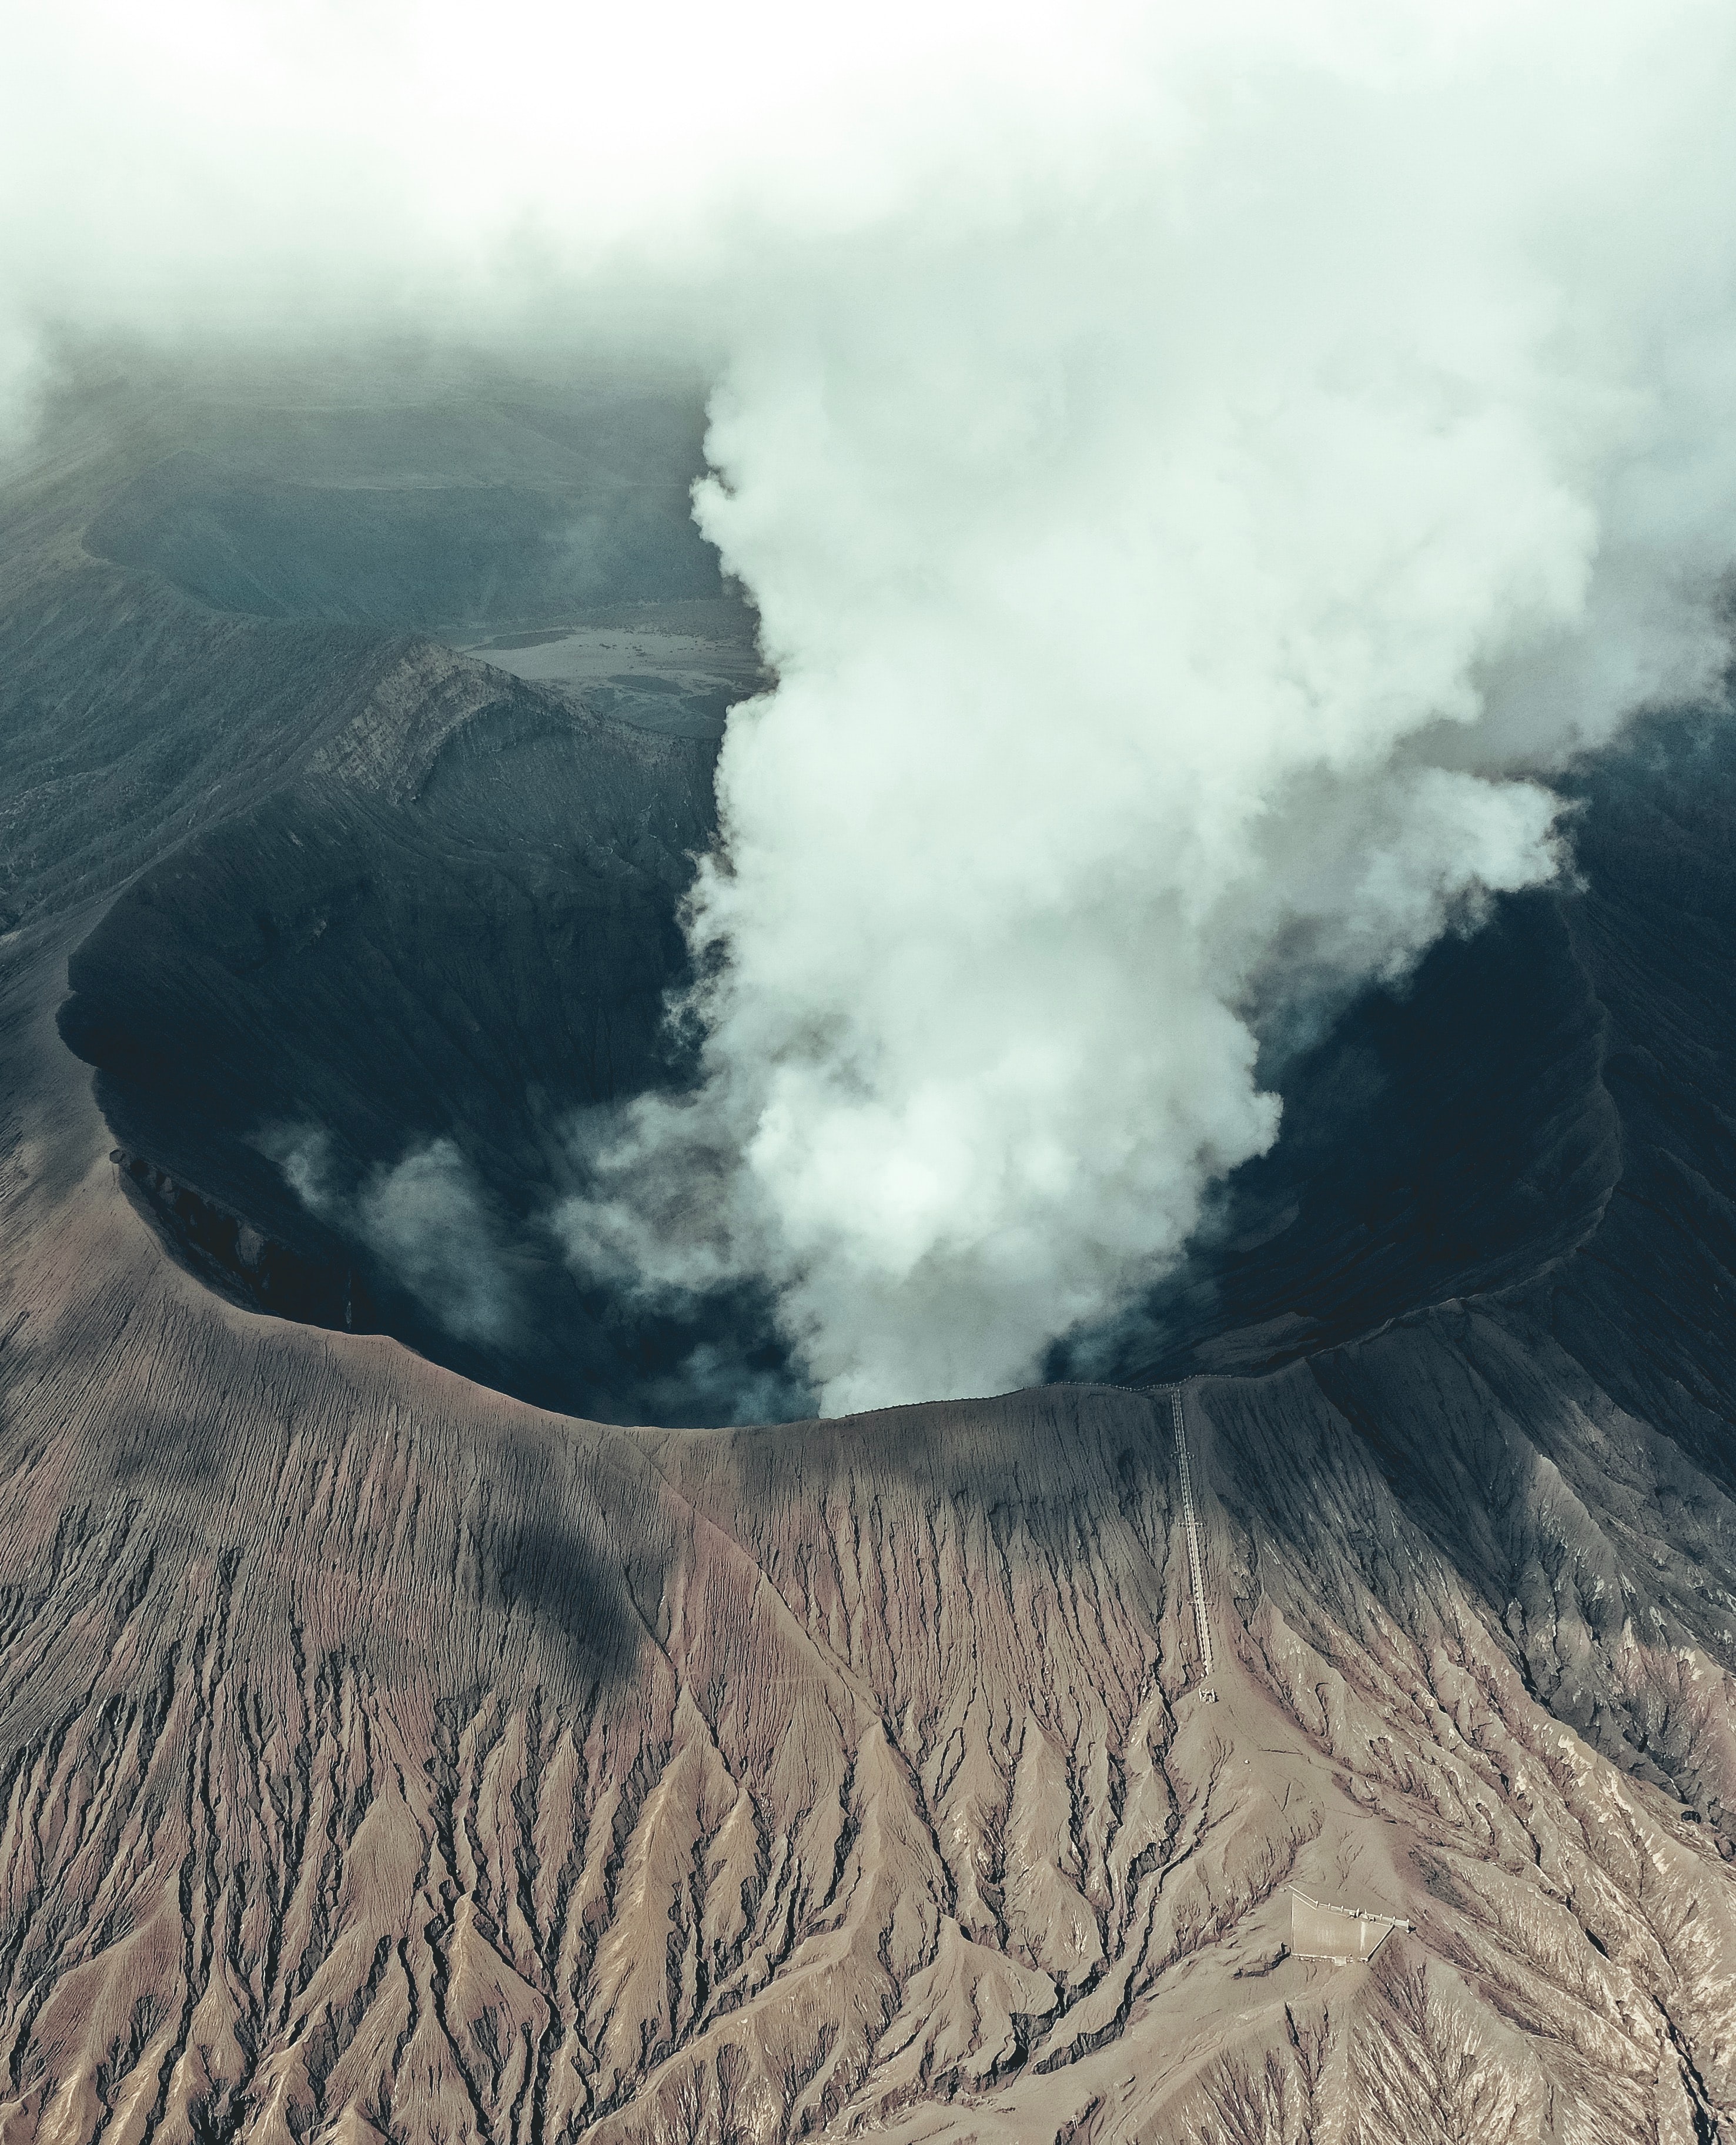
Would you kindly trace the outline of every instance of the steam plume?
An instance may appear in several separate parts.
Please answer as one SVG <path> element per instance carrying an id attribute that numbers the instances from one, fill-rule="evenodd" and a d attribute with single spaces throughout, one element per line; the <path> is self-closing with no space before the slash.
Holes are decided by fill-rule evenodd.
<path id="1" fill-rule="evenodd" d="M 460 1339 L 492 1343 L 510 1339 L 514 1321 L 512 1291 L 483 1200 L 470 1171 L 453 1140 L 440 1137 L 413 1147 L 394 1165 L 375 1167 L 352 1194 L 341 1190 L 335 1180 L 330 1135 L 315 1125 L 266 1127 L 256 1137 L 261 1150 L 277 1163 L 287 1183 L 311 1212 L 353 1232 L 441 1327 Z"/>
<path id="2" fill-rule="evenodd" d="M 1154 59 L 1146 96 L 1111 100 L 1038 171 L 966 172 L 789 266 L 749 310 L 714 411 L 700 522 L 757 598 L 780 685 L 733 719 L 719 778 L 725 835 L 692 907 L 708 1081 L 697 1098 L 641 1100 L 598 1148 L 598 1191 L 565 1216 L 575 1257 L 676 1291 L 748 1268 L 778 1281 L 788 1330 L 833 1409 L 1012 1385 L 1032 1375 L 1050 1337 L 1112 1312 L 1181 1250 L 1209 1179 L 1270 1143 L 1277 1111 L 1253 1079 L 1258 1022 L 1288 991 L 1400 973 L 1452 920 L 1558 869 L 1555 803 L 1534 769 L 1608 734 L 1639 699 L 1709 691 L 1724 657 L 1710 599 L 1731 550 L 1728 268 L 1674 175 L 1684 139 L 1709 149 L 1716 122 L 1699 87 L 1643 39 L 1575 53 L 1530 24 L 1383 51 L 1350 40 L 1271 60 L 1235 39 Z M 1633 96 L 1643 53 L 1673 81 L 1657 109 Z"/>
<path id="3" fill-rule="evenodd" d="M 719 775 L 724 835 L 693 898 L 704 1084 L 579 1128 L 593 1188 L 560 1217 L 575 1263 L 672 1294 L 764 1273 L 828 1408 L 1010 1385 L 1032 1374 L 1049 1338 L 1125 1304 L 1184 1243 L 1210 1178 L 1270 1143 L 1277 1112 L 1254 1077 L 1261 1020 L 1295 993 L 1395 974 L 1495 893 L 1547 880 L 1563 857 L 1548 771 L 1646 702 L 1711 694 L 1726 655 L 1716 607 L 1736 506 L 1731 17 L 1699 0 L 1152 9 L 899 7 L 848 37 L 777 13 L 657 12 L 587 52 L 601 16 L 500 25 L 517 77 L 441 33 L 439 11 L 378 17 L 334 93 L 271 47 L 288 95 L 249 122 L 256 172 L 179 251 L 148 231 L 124 276 L 82 179 L 66 175 L 72 238 L 13 262 L 39 316 L 170 328 L 212 318 L 236 262 L 251 296 L 316 287 L 339 316 L 383 286 L 399 316 L 511 345 L 600 333 L 712 366 L 717 382 L 699 520 L 758 603 L 778 687 L 734 715 Z M 236 152 L 211 125 L 176 152 L 226 170 Z"/>

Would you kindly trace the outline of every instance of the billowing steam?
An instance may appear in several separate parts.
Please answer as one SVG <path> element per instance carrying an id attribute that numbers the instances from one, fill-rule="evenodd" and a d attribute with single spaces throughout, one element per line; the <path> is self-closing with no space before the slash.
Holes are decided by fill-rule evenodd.
<path id="1" fill-rule="evenodd" d="M 395 1282 L 446 1331 L 462 1340 L 496 1344 L 511 1338 L 515 1309 L 510 1283 L 495 1240 L 486 1205 L 472 1172 L 453 1140 L 440 1137 L 412 1147 L 393 1166 L 376 1165 L 351 1192 L 341 1187 L 334 1171 L 330 1135 L 315 1125 L 264 1127 L 256 1139 L 310 1212 L 350 1232 L 367 1246 Z"/>
<path id="2" fill-rule="evenodd" d="M 1254 1075 L 1261 1022 L 1300 995 L 1395 973 L 1492 893 L 1547 879 L 1563 858 L 1548 769 L 1645 702 L 1709 694 L 1726 659 L 1717 593 L 1736 544 L 1736 309 L 1730 237 L 1736 17 L 1698 0 L 1480 5 L 895 10 L 860 48 L 761 12 L 638 79 L 617 47 L 599 71 L 570 42 L 571 110 L 551 113 L 547 41 L 493 29 L 536 74 L 503 122 L 500 75 L 475 82 L 473 128 L 425 143 L 395 101 L 383 124 L 397 184 L 360 149 L 342 259 L 392 251 L 397 304 L 424 317 L 435 286 L 468 333 L 524 338 L 593 317 L 715 366 L 703 525 L 758 602 L 777 689 L 733 715 L 719 774 L 724 836 L 693 898 L 704 1085 L 578 1128 L 593 1188 L 560 1216 L 575 1264 L 675 1296 L 754 1273 L 777 1285 L 787 1331 L 830 1408 L 1008 1386 L 1032 1374 L 1048 1340 L 1125 1304 L 1185 1242 L 1210 1179 L 1271 1142 L 1276 1111 Z M 413 207 L 420 173 L 457 236 Z M 618 153 L 609 165 L 583 131 L 594 113 Z M 430 105 L 450 120 L 457 60 Z"/>
<path id="3" fill-rule="evenodd" d="M 700 520 L 756 596 L 780 686 L 733 719 L 720 774 L 726 839 L 693 903 L 708 1080 L 695 1098 L 643 1100 L 594 1142 L 599 1189 L 565 1217 L 575 1257 L 678 1291 L 745 1269 L 776 1277 L 788 1331 L 833 1410 L 1028 1379 L 1048 1338 L 1116 1309 L 1184 1244 L 1208 1179 L 1270 1143 L 1276 1111 L 1253 1078 L 1257 1023 L 1291 993 L 1401 971 L 1455 917 L 1559 868 L 1554 800 L 1510 769 L 1606 735 L 1638 699 L 1708 691 L 1724 656 L 1711 598 L 1736 545 L 1726 158 L 1684 53 L 1611 42 L 1610 16 L 1408 47 L 1262 63 L 1246 45 L 1176 53 L 1042 172 L 968 170 L 789 264 L 749 312 L 716 404 Z"/>

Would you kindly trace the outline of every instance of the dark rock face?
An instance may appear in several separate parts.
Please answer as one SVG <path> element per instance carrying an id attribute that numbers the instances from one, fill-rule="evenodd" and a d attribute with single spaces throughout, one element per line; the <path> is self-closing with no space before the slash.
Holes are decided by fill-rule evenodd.
<path id="1" fill-rule="evenodd" d="M 1579 890 L 1510 899 L 1475 936 L 1439 945 L 1401 996 L 1377 991 L 1349 1010 L 1325 1039 L 1277 1073 L 1286 1115 L 1273 1153 L 1237 1174 L 1213 1229 L 1190 1267 L 1157 1293 L 1114 1370 L 1124 1379 L 1276 1365 L 1357 1335 L 1430 1301 L 1517 1288 L 1558 1272 L 1568 1278 L 1583 1337 L 1654 1322 L 1606 1279 L 1638 1232 L 1679 1268 L 1669 1299 L 1672 1361 L 1712 1331 L 1728 1263 L 1704 1270 L 1704 1246 L 1724 1242 L 1709 1187 L 1727 1181 L 1730 1159 L 1724 1102 L 1735 1040 L 1728 948 L 1736 920 L 1736 749 L 1725 729 L 1697 717 L 1658 720 L 1574 780 Z M 1595 1235 L 1596 1252 L 1568 1268 L 1561 1262 Z"/>
<path id="2" fill-rule="evenodd" d="M 252 1222 L 172 1177 L 166 1170 L 117 1147 L 111 1157 L 119 1167 L 121 1188 L 156 1230 L 167 1249 L 214 1291 L 242 1306 L 318 1326 L 366 1332 L 380 1330 L 378 1315 L 339 1237 L 300 1220 L 293 1232 L 309 1247 L 299 1251 L 264 1235 Z"/>
<path id="3" fill-rule="evenodd" d="M 1323 1038 L 1271 1076 L 1285 1106 L 1281 1137 L 1271 1153 L 1236 1173 L 1189 1264 L 1161 1287 L 1117 1345 L 1111 1374 L 1127 1383 L 1220 1368 L 1271 1368 L 1366 1331 L 1429 1301 L 1497 1289 L 1525 1279 L 1569 1252 L 1595 1227 L 1621 1170 L 1617 1117 L 1601 1079 L 1609 1020 L 1578 950 L 1577 934 L 1589 895 L 1532 894 L 1504 902 L 1480 931 L 1438 945 L 1403 992 L 1374 990 L 1349 1008 Z"/>
<path id="4" fill-rule="evenodd" d="M 1117 1376 L 1184 1376 L 1217 1694 L 1205 1700 L 1167 1408 L 1135 1391 L 1086 1386 L 770 1429 L 626 1431 L 535 1405 L 534 1377 L 633 1398 L 692 1340 L 545 1309 L 531 1186 L 560 1182 L 564 1109 L 682 1072 L 656 1028 L 688 858 L 709 828 L 707 745 L 610 724 L 575 696 L 372 625 L 221 617 L 68 542 L 141 469 L 87 443 L 21 487 L 0 529 L 0 714 L 10 928 L 0 948 L 0 2140 L 785 2140 L 805 2135 L 1323 2145 L 1718 2138 L 1736 2124 L 1736 1371 L 1730 1351 L 1736 1079 L 1729 958 L 1736 766 L 1717 732 L 1664 724 L 1585 776 L 1581 893 L 1510 903 L 1484 934 L 1437 949 L 1405 997 L 1372 995 L 1285 1068 L 1285 1140 L 1230 1192 L 1222 1229 L 1123 1344 Z M 529 1313 L 524 1335 L 456 1338 L 366 1237 L 370 1173 L 443 1142 Z M 1408 1921 L 1364 1968 L 1291 1957 L 1289 1888 Z M 323 1130 L 324 1216 L 256 1142 L 271 1122 Z M 496 1390 L 406 1351 L 392 1334 L 475 1366 Z"/>

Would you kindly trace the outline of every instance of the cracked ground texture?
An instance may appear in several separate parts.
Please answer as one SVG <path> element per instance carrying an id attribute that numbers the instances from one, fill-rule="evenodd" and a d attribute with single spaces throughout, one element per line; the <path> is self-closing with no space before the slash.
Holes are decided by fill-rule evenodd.
<path id="1" fill-rule="evenodd" d="M 17 1132 L 7 1185 L 0 1899 L 0 2125 L 12 2139 L 767 2138 L 845 2133 L 1253 2139 L 1703 2139 L 1728 2133 L 1736 2083 L 1736 1769 L 1727 1635 L 1736 1511 L 1727 1492 L 1501 1306 L 1435 1310 L 1317 1364 L 1189 1385 L 1220 1695 L 1201 1698 L 1167 1411 L 1135 1393 L 1082 1386 L 769 1431 L 632 1431 L 547 1416 L 415 1358 L 395 1342 L 263 1320 L 220 1301 L 165 1258 L 102 1152 L 101 1121 L 77 1095 Z M 1373 1418 L 1481 1497 L 1501 1587 L 1478 1586 L 1395 1494 L 1365 1425 Z M 1287 1958 L 1288 1884 L 1409 1919 L 1365 1969 Z"/>

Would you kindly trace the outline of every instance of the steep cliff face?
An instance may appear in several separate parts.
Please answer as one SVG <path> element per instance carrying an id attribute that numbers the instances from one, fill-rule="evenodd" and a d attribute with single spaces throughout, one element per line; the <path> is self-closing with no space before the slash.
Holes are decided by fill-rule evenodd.
<path id="1" fill-rule="evenodd" d="M 1719 744 L 1680 729 L 1590 779 L 1581 841 L 1589 892 L 1510 910 L 1485 938 L 1442 949 L 1405 1002 L 1370 1001 L 1289 1070 L 1292 1129 L 1116 1367 L 1122 1379 L 829 1422 L 694 1431 L 609 1426 L 471 1381 L 336 1310 L 262 1316 L 236 1269 L 336 1257 L 245 1141 L 246 1080 L 396 1137 L 425 1092 L 517 1141 L 532 986 L 570 995 L 570 1041 L 603 1016 L 566 940 L 511 934 L 568 895 L 554 843 L 498 893 L 475 945 L 520 948 L 524 978 L 470 955 L 442 1048 L 429 1018 L 455 911 L 410 893 L 464 878 L 533 791 L 582 830 L 622 920 L 704 806 L 679 740 L 636 739 L 445 649 L 322 623 L 221 620 L 140 571 L 59 555 L 47 505 L 8 539 L 9 721 L 37 756 L 5 774 L 7 824 L 32 830 L 0 958 L 0 2128 L 4 2140 L 779 2140 L 806 2135 L 1282 2145 L 1709 2139 L 1736 2134 L 1736 1476 L 1729 1340 L 1736 1092 L 1727 953 L 1736 778 Z M 1291 1889 L 1405 1921 L 1365 1965 L 1292 1956 Z M 1205 1693 L 1167 1405 L 1127 1385 L 1183 1378 L 1216 1674 Z M 340 1064 L 313 1008 L 379 947 L 396 949 Z M 344 905 L 345 868 L 365 844 L 393 866 Z M 75 953 L 69 1034 L 103 1066 L 97 1097 L 56 1023 Z M 660 821 L 615 808 L 633 782 Z"/>

